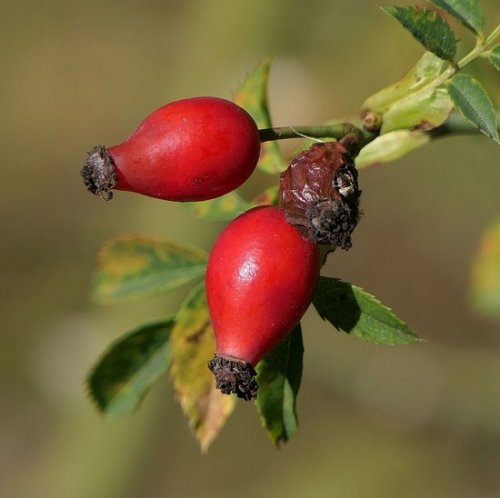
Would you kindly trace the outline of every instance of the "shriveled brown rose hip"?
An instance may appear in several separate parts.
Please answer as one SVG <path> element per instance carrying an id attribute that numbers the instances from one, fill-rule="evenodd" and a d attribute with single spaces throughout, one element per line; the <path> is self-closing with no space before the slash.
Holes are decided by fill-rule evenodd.
<path id="1" fill-rule="evenodd" d="M 279 199 L 287 221 L 296 227 L 304 237 L 316 243 L 334 245 L 347 250 L 352 246 L 351 235 L 359 220 L 359 201 L 361 192 L 358 185 L 358 175 L 352 158 L 344 145 L 339 142 L 316 143 L 295 157 L 287 169 L 281 174 Z"/>

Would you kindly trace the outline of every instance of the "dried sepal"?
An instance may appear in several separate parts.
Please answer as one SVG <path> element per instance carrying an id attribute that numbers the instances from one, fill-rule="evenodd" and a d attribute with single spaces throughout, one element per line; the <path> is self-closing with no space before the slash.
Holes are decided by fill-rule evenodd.
<path id="1" fill-rule="evenodd" d="M 215 354 L 212 360 L 209 361 L 208 366 L 216 378 L 216 387 L 224 394 L 236 394 L 237 397 L 246 400 L 255 399 L 257 395 L 258 385 L 255 379 L 256 371 L 250 363 L 220 354 Z"/>
<path id="2" fill-rule="evenodd" d="M 87 159 L 81 170 L 81 175 L 87 190 L 105 200 L 111 200 L 113 196 L 112 189 L 116 187 L 117 179 L 116 167 L 112 158 L 106 147 L 99 145 L 89 151 Z"/>

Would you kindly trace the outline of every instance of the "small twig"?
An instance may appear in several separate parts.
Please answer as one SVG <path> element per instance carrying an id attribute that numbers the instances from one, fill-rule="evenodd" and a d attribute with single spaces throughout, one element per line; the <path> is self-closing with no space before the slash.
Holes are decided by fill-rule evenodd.
<path id="1" fill-rule="evenodd" d="M 378 135 L 355 126 L 348 122 L 341 122 L 328 125 L 310 125 L 279 127 L 263 129 L 259 130 L 261 142 L 264 142 L 296 138 L 305 138 L 313 140 L 322 139 L 332 139 L 341 140 L 348 136 L 351 147 L 358 150 L 376 138 Z M 478 133 L 478 128 L 459 113 L 453 113 L 445 123 L 438 127 L 427 132 L 433 139 L 456 135 L 471 134 Z M 496 111 L 497 125 L 500 124 L 500 111 Z"/>
<path id="2" fill-rule="evenodd" d="M 356 136 L 361 146 L 374 139 L 376 135 L 373 134 L 346 122 L 341 122 L 328 125 L 296 126 L 279 127 L 263 129 L 259 130 L 261 142 L 273 141 L 278 140 L 296 138 L 322 139 L 327 138 L 340 139 L 349 134 L 352 134 Z"/>

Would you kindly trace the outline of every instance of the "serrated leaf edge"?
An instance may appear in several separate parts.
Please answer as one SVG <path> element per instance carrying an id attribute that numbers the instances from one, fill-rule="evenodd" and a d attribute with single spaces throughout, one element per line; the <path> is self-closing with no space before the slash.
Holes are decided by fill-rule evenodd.
<path id="1" fill-rule="evenodd" d="M 376 297 L 372 294 L 366 291 L 362 288 L 356 285 L 352 285 L 353 288 L 362 293 L 370 297 L 374 302 L 382 307 L 387 312 L 391 315 L 391 318 L 395 320 L 400 325 L 406 329 L 411 333 L 403 335 L 410 336 L 414 339 L 413 343 L 426 342 L 423 338 L 419 337 L 407 324 L 407 323 L 400 318 L 393 310 L 392 308 L 388 306 L 383 303 Z M 386 343 L 379 342 L 373 341 L 369 341 L 378 344 L 382 344 L 386 345 Z M 402 344 L 390 344 L 391 346 L 400 345 Z M 380 322 L 379 320 L 376 321 Z"/>
<path id="2" fill-rule="evenodd" d="M 454 90 L 458 91 L 463 96 L 466 103 L 469 104 L 469 101 L 457 87 L 453 85 L 453 80 L 457 78 L 468 78 L 470 82 L 480 90 L 489 103 L 494 115 L 494 109 L 493 104 L 489 96 L 479 81 L 464 73 L 459 73 L 450 79 L 447 83 L 448 86 L 453 86 Z M 475 122 L 468 117 L 463 111 L 461 106 L 458 104 L 449 91 L 448 92 L 456 107 L 465 118 L 472 124 L 477 127 L 479 131 L 490 138 L 499 145 L 500 141 L 498 133 L 498 125 L 496 121 L 496 116 L 492 135 L 487 131 L 491 127 L 482 128 Z M 474 107 L 470 106 L 472 113 L 480 117 Z M 484 119 L 481 118 L 479 121 L 485 123 Z"/>
<path id="3" fill-rule="evenodd" d="M 408 345 L 418 343 L 425 343 L 426 340 L 417 335 L 402 319 L 397 316 L 393 309 L 381 302 L 377 297 L 363 289 L 363 288 L 334 277 L 323 277 L 322 278 L 334 280 L 342 283 L 346 283 L 353 288 L 367 296 L 391 315 L 396 321 L 410 332 L 410 334 L 403 334 L 412 338 L 412 342 L 404 343 L 389 343 L 378 341 L 365 339 L 356 335 L 354 335 L 341 329 L 328 320 L 325 315 L 323 315 L 317 307 L 314 298 L 312 302 L 315 309 L 322 320 L 329 323 L 339 332 L 344 333 L 357 339 L 372 343 L 378 345 L 391 346 Z M 380 320 L 376 319 L 377 322 L 382 323 Z"/>
<path id="4" fill-rule="evenodd" d="M 478 0 L 477 3 L 481 17 L 481 28 L 479 31 L 473 26 L 462 16 L 460 12 L 456 11 L 453 6 L 447 3 L 442 4 L 439 0 L 430 0 L 436 7 L 446 12 L 452 16 L 460 23 L 468 29 L 474 33 L 478 35 L 482 35 L 484 31 L 484 15 L 481 6 Z"/>
<path id="5" fill-rule="evenodd" d="M 381 9 L 383 11 L 394 19 L 405 29 L 428 51 L 445 61 L 452 62 L 456 54 L 456 41 L 455 34 L 452 28 L 446 20 L 438 13 L 434 11 L 425 7 L 417 6 L 382 6 Z M 394 10 L 399 9 L 409 11 L 413 10 L 414 11 L 419 10 L 428 12 L 432 13 L 435 12 L 442 21 L 447 28 L 453 33 L 454 39 L 453 53 L 451 53 L 449 58 L 443 56 L 444 54 L 439 54 L 432 50 L 419 39 L 408 27 L 404 25 L 402 21 L 396 17 L 396 15 L 391 11 L 396 11 Z"/>

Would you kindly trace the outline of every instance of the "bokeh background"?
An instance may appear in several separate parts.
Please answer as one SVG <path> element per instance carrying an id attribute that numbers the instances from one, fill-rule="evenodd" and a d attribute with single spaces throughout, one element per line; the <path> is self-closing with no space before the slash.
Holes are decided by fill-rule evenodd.
<path id="1" fill-rule="evenodd" d="M 483 137 L 456 137 L 436 142 L 392 164 L 361 172 L 365 215 L 355 235 L 353 250 L 332 256 L 323 272 L 360 285 L 389 305 L 426 340 L 424 345 L 392 348 L 374 346 L 335 332 L 311 310 L 305 317 L 305 370 L 299 401 L 301 429 L 292 442 L 276 451 L 262 429 L 253 405 L 241 403 L 207 456 L 201 455 L 166 379 L 157 384 L 136 416 L 110 421 L 99 416 L 87 398 L 83 383 L 86 372 L 111 340 L 142 322 L 174 311 L 186 292 L 107 308 L 91 304 L 88 291 L 97 249 L 108 238 L 124 232 L 158 235 L 209 248 L 223 224 L 200 221 L 181 206 L 120 192 L 110 204 L 85 193 L 78 172 L 91 145 L 120 143 L 146 114 L 168 101 L 196 95 L 229 96 L 248 71 L 265 55 L 274 55 L 270 86 L 271 108 L 276 125 L 309 124 L 356 113 L 365 97 L 399 77 L 422 53 L 421 47 L 377 6 L 381 1 L 217 0 L 31 0 L 1 3 L 0 139 L 4 176 L 0 186 L 2 283 L 0 349 L 0 496 L 7 498 L 52 498 L 247 497 L 256 496 L 381 498 L 402 497 L 498 497 L 500 490 L 500 322 L 478 316 L 468 304 L 469 269 L 482 229 L 500 212 L 498 147 Z M 498 108 L 500 101 L 499 77 L 483 63 L 472 67 L 487 83 Z M 242 191 L 251 196 L 276 180 L 258 173 Z M 492 28 L 499 21 L 500 9 L 496 0 L 482 0 Z M 462 32 L 465 46 L 472 41 Z"/>

